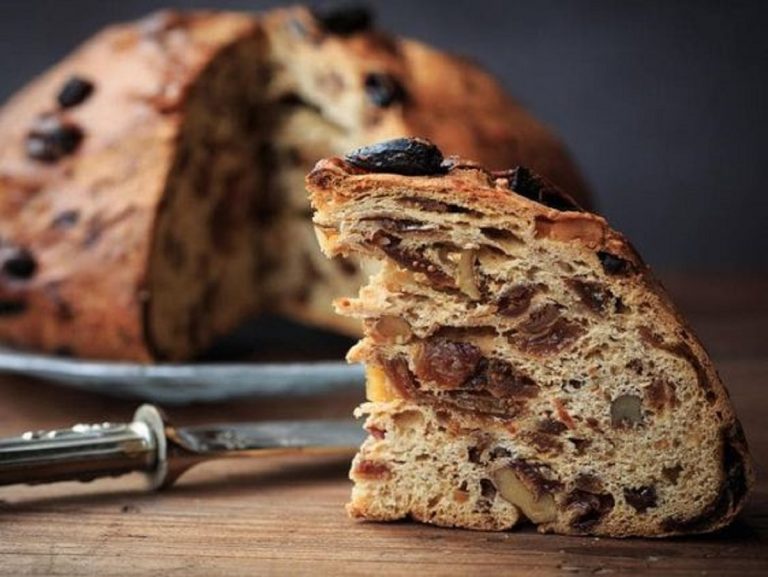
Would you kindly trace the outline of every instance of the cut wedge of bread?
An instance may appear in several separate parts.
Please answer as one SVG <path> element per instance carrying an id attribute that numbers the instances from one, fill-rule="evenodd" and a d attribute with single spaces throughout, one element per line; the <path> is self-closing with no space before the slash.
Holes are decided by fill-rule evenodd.
<path id="1" fill-rule="evenodd" d="M 355 299 L 343 298 L 335 302 L 339 313 L 362 320 L 366 336 L 349 352 L 349 361 L 366 363 L 368 402 L 358 409 L 370 434 L 353 463 L 351 478 L 356 483 L 348 510 L 352 516 L 372 520 L 414 519 L 439 525 L 491 530 L 509 529 L 527 517 L 543 532 L 616 536 L 661 536 L 712 531 L 729 523 L 743 505 L 753 481 L 751 458 L 727 393 L 705 350 L 629 242 L 601 217 L 581 210 L 569 196 L 524 168 L 496 174 L 458 158 L 445 159 L 435 145 L 420 139 L 397 139 L 319 162 L 308 178 L 318 239 L 326 255 L 379 259 L 382 267 Z"/>

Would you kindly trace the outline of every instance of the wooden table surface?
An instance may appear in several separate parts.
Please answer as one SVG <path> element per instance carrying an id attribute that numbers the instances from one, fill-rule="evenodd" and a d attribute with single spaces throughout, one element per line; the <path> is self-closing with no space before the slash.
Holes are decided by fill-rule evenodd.
<path id="1" fill-rule="evenodd" d="M 346 517 L 343 506 L 349 491 L 347 459 L 271 459 L 212 463 L 191 471 L 171 490 L 158 494 L 144 494 L 140 477 L 100 481 L 86 485 L 71 483 L 37 487 L 8 487 L 0 489 L 0 574 L 5 575 L 247 575 L 497 575 L 614 575 L 647 573 L 661 575 L 768 575 L 768 484 L 764 476 L 768 449 L 768 278 L 678 277 L 666 275 L 665 281 L 714 357 L 740 415 L 761 473 L 757 488 L 745 511 L 731 527 L 715 535 L 671 540 L 620 540 L 539 535 L 529 528 L 503 534 L 442 529 L 410 523 L 376 524 L 355 522 Z M 0 436 L 27 429 L 69 426 L 75 421 L 126 420 L 132 415 L 134 404 L 16 378 L 0 377 Z M 215 405 L 199 405 L 170 411 L 178 424 L 223 420 L 348 415 L 359 399 L 357 394 L 302 403 L 246 401 Z"/>

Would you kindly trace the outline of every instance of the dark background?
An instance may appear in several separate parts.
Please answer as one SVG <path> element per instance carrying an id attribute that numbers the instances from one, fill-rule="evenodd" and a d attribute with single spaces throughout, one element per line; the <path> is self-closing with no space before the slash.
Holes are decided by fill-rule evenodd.
<path id="1" fill-rule="evenodd" d="M 768 271 L 768 241 L 766 179 L 768 164 L 768 1 L 751 2 L 562 0 L 526 1 L 375 0 L 367 3 L 375 9 L 382 27 L 476 59 L 501 78 L 506 87 L 534 113 L 557 130 L 568 145 L 596 193 L 601 211 L 632 239 L 651 264 L 666 270 Z M 107 22 L 133 18 L 163 6 L 234 8 L 257 10 L 281 3 L 272 1 L 44 0 L 0 0 L 0 96 L 4 99 Z"/>

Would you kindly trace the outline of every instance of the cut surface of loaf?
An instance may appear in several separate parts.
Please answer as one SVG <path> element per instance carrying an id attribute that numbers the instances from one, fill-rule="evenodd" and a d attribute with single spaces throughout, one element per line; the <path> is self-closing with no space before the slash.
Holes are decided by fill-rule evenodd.
<path id="1" fill-rule="evenodd" d="M 111 359 L 182 360 L 197 356 L 215 339 L 258 311 L 286 314 L 297 320 L 355 334 L 359 326 L 334 315 L 328 302 L 331 294 L 355 294 L 365 276 L 357 262 L 318 258 L 302 179 L 318 159 L 381 139 L 404 135 L 427 135 L 452 152 L 476 157 L 495 167 L 524 161 L 585 196 L 580 177 L 557 140 L 508 97 L 490 76 L 463 60 L 436 51 L 417 42 L 395 38 L 373 28 L 369 15 L 357 9 L 316 15 L 301 7 L 255 15 L 215 12 L 160 12 L 138 22 L 107 28 L 12 99 L 0 113 L 0 341 L 6 344 L 76 356 Z M 451 120 L 460 113 L 464 122 L 459 126 Z"/>
<path id="2" fill-rule="evenodd" d="M 326 256 L 356 256 L 379 260 L 381 269 L 355 298 L 341 298 L 335 303 L 340 314 L 362 320 L 365 336 L 349 353 L 349 361 L 366 363 L 368 402 L 358 409 L 370 434 L 355 459 L 350 475 L 355 484 L 348 510 L 352 516 L 373 520 L 411 518 L 438 525 L 493 530 L 508 529 L 527 518 L 545 532 L 618 536 L 661 536 L 712 531 L 730 522 L 742 506 L 752 483 L 752 466 L 743 433 L 718 374 L 702 346 L 631 245 L 601 217 L 583 210 L 572 198 L 526 168 L 494 173 L 461 158 L 445 158 L 436 146 L 421 139 L 397 139 L 319 162 L 307 178 L 318 239 Z"/>

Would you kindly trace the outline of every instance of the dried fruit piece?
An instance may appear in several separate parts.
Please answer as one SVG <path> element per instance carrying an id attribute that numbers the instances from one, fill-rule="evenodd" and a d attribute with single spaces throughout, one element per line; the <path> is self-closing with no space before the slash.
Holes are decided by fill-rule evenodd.
<path id="1" fill-rule="evenodd" d="M 28 280 L 34 276 L 37 270 L 37 263 L 33 255 L 27 248 L 20 247 L 7 246 L 0 248 L 0 273 L 4 278 L 20 281 Z"/>
<path id="2" fill-rule="evenodd" d="M 445 171 L 442 166 L 443 158 L 441 151 L 430 141 L 418 138 L 398 138 L 357 149 L 346 156 L 346 161 L 355 166 L 371 172 L 389 172 L 410 176 L 439 174 Z"/>
<path id="3" fill-rule="evenodd" d="M 83 138 L 84 133 L 78 126 L 62 120 L 55 116 L 49 115 L 43 117 L 37 121 L 28 134 L 26 140 L 26 151 L 28 156 L 33 159 L 49 163 L 57 161 L 63 157 L 73 153 L 78 147 Z"/>
<path id="4" fill-rule="evenodd" d="M 605 251 L 598 251 L 597 255 L 606 274 L 611 275 L 627 275 L 634 272 L 635 268 L 631 262 L 623 258 Z"/>
<path id="5" fill-rule="evenodd" d="M 468 343 L 456 342 L 440 339 L 434 339 L 425 342 L 419 347 L 414 357 L 414 367 L 416 375 L 420 380 L 431 382 L 444 389 L 456 389 L 461 387 L 475 371 L 477 365 L 481 358 L 481 351 L 476 347 Z"/>
<path id="6" fill-rule="evenodd" d="M 94 85 L 91 81 L 79 76 L 71 76 L 62 87 L 57 96 L 57 103 L 63 108 L 67 108 L 77 106 L 86 100 L 92 93 L 94 89 Z"/>
<path id="7" fill-rule="evenodd" d="M 324 30 L 332 34 L 343 36 L 347 36 L 368 30 L 372 27 L 374 19 L 372 12 L 365 5 L 348 5 L 325 11 L 316 11 L 312 13 L 321 25 Z"/>
<path id="8" fill-rule="evenodd" d="M 606 312 L 609 303 L 615 298 L 611 291 L 604 285 L 598 282 L 586 281 L 579 279 L 569 279 L 567 283 L 576 293 L 582 303 L 594 312 L 600 314 Z"/>
<path id="9" fill-rule="evenodd" d="M 383 480 L 389 478 L 391 474 L 391 469 L 386 463 L 363 459 L 355 462 L 352 472 L 356 477 L 368 480 Z"/>
<path id="10" fill-rule="evenodd" d="M 554 209 L 564 211 L 584 211 L 573 198 L 546 179 L 525 167 L 518 167 L 507 173 L 496 173 L 508 179 L 509 187 L 516 193 Z"/>
<path id="11" fill-rule="evenodd" d="M 616 428 L 628 428 L 636 426 L 642 422 L 642 400 L 637 395 L 625 394 L 617 397 L 613 400 L 610 407 L 611 425 Z"/>
<path id="12" fill-rule="evenodd" d="M 528 285 L 518 285 L 506 289 L 499 298 L 497 305 L 497 312 L 501 315 L 508 317 L 514 317 L 519 316 L 526 312 L 536 291 L 535 287 Z"/>
<path id="13" fill-rule="evenodd" d="M 475 373 L 464 384 L 464 388 L 472 390 L 482 390 L 490 392 L 494 397 L 504 399 L 526 399 L 535 398 L 539 392 L 539 388 L 533 380 L 516 369 L 508 362 L 496 358 L 487 359 L 482 357 L 477 364 Z"/>

